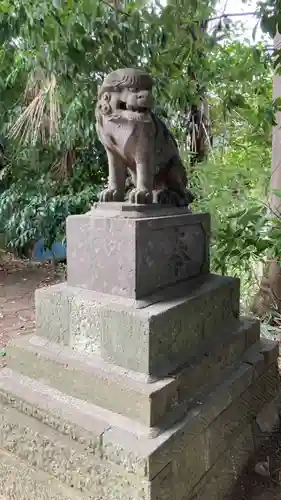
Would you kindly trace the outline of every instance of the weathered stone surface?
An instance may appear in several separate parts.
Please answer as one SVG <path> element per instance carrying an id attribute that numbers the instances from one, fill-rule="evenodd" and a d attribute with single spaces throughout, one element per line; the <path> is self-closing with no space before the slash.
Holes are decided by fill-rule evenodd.
<path id="1" fill-rule="evenodd" d="M 171 209 L 171 215 L 159 216 L 156 211 L 152 216 L 145 218 L 112 217 L 109 211 L 93 210 L 87 214 L 71 216 L 67 219 L 67 245 L 68 279 L 69 285 L 73 285 L 103 293 L 138 299 L 152 294 L 159 289 L 167 287 L 209 271 L 209 214 L 190 214 L 185 207 L 180 215 Z"/>
<path id="2" fill-rule="evenodd" d="M 6 364 L 9 368 L 19 371 L 24 375 L 40 380 L 68 394 L 88 401 L 137 421 L 149 427 L 156 427 L 165 428 L 184 415 L 191 400 L 201 391 L 220 381 L 223 372 L 225 373 L 239 360 L 246 347 L 245 339 L 249 329 L 253 329 L 256 333 L 256 339 L 259 335 L 259 323 L 253 320 L 243 320 L 228 336 L 224 331 L 216 343 L 212 338 L 210 343 L 198 357 L 189 363 L 188 367 L 181 370 L 170 377 L 149 383 L 140 375 L 107 363 L 97 356 L 76 352 L 49 341 L 41 337 L 31 335 L 14 339 L 7 348 Z"/>
<path id="3" fill-rule="evenodd" d="M 205 488 L 229 488 L 234 475 L 232 475 L 215 486 L 215 479 L 222 457 L 235 456 L 240 467 L 240 452 L 235 455 L 227 451 L 264 405 L 274 397 L 278 388 L 278 378 L 275 363 L 268 368 L 266 361 L 270 358 L 268 351 L 264 358 L 264 371 L 261 377 L 253 377 L 254 366 L 245 362 L 221 385 L 204 397 L 188 412 L 184 418 L 172 427 L 153 439 L 149 439 L 129 422 L 84 401 L 78 400 L 40 383 L 19 375 L 6 368 L 0 372 L 0 399 L 5 406 L 0 409 L 0 445 L 8 450 L 13 450 L 17 455 L 66 482 L 82 489 L 88 500 L 104 499 L 149 500 L 167 499 L 180 500 L 199 497 L 194 489 L 197 483 Z M 88 463 L 91 472 L 85 472 Z M 244 450 L 243 457 L 250 453 Z M 276 345 L 272 342 L 272 351 Z M 229 471 L 228 467 L 221 471 Z"/>
<path id="4" fill-rule="evenodd" d="M 35 293 L 36 329 L 37 334 L 45 337 L 49 340 L 63 345 L 67 345 L 81 351 L 100 354 L 100 310 L 102 305 L 97 296 L 75 287 L 68 287 L 65 283 L 43 288 L 37 289 Z"/>
<path id="5" fill-rule="evenodd" d="M 170 378 L 148 384 L 143 376 L 128 372 L 107 363 L 97 357 L 74 352 L 66 348 L 62 348 L 57 344 L 49 344 L 46 339 L 32 336 L 16 339 L 8 345 L 6 360 L 7 367 L 18 371 L 25 375 L 38 380 L 44 380 L 49 385 L 75 397 L 78 397 L 92 403 L 140 422 L 149 427 L 155 426 L 162 420 L 166 413 L 173 409 L 173 404 L 169 399 L 177 398 L 177 380 Z"/>
<path id="6" fill-rule="evenodd" d="M 0 488 L 1 494 L 5 495 L 5 500 L 86 500 L 85 497 L 65 486 L 48 474 L 31 467 L 31 465 L 26 463 L 12 455 L 0 450 Z"/>
<path id="7" fill-rule="evenodd" d="M 82 441 L 82 449 L 76 439 L 74 443 L 69 442 L 69 447 L 65 448 L 67 441 L 56 432 L 43 428 L 27 419 L 16 418 L 11 412 L 7 412 L 6 419 L 6 428 L 2 425 L 2 432 L 1 445 L 9 449 L 11 432 L 15 439 L 12 443 L 13 449 L 19 456 L 39 465 L 46 471 L 52 471 L 52 475 L 85 490 L 94 488 L 97 495 L 102 491 L 96 483 L 96 460 L 100 460 L 98 471 L 104 487 L 112 487 L 114 481 L 110 481 L 108 486 L 107 471 L 112 470 L 112 474 L 115 469 L 114 462 L 123 469 L 118 471 L 123 485 L 131 478 L 129 471 L 133 471 L 135 482 L 139 478 L 149 475 L 151 479 L 157 477 L 171 462 L 171 486 L 173 490 L 173 498 L 180 498 L 183 493 L 189 491 L 212 464 L 208 460 L 208 451 L 205 440 L 204 428 L 213 417 L 213 410 L 210 414 L 211 400 L 205 409 L 203 404 L 199 409 L 205 417 L 201 423 L 201 431 L 197 426 L 197 420 L 194 413 L 172 429 L 155 440 L 148 440 L 134 436 L 130 432 L 119 430 L 113 427 L 105 430 L 100 441 L 100 447 L 88 448 L 87 443 L 87 438 Z M 32 416 L 42 421 L 42 414 L 48 415 L 44 423 L 52 422 L 52 408 L 48 400 L 45 405 L 45 412 L 33 409 Z M 93 453 L 90 463 L 91 473 L 86 474 L 87 483 L 83 483 L 84 472 L 87 462 L 87 452 Z M 16 390 L 21 392 L 23 384 L 27 384 L 30 390 L 34 390 L 33 383 L 23 377 Z M 84 423 L 82 403 L 81 408 L 81 420 L 80 429 Z M 49 395 L 51 391 L 43 388 L 44 396 Z M 70 397 L 67 404 L 72 406 L 74 402 Z M 61 420 L 63 415 L 63 411 L 58 411 L 56 415 L 61 414 Z M 57 404 L 61 408 L 61 403 L 58 397 Z M 221 412 L 220 404 L 215 411 Z M 37 386 L 41 396 L 42 388 Z M 30 441 L 34 444 L 30 450 Z M 136 498 L 143 498 L 139 493 Z M 124 489 L 122 495 L 127 495 Z M 28 393 L 26 397 L 31 398 Z"/>
<path id="8" fill-rule="evenodd" d="M 230 368 L 241 359 L 246 350 L 249 346 L 247 340 L 250 335 L 253 342 L 258 342 L 260 335 L 260 329 L 259 322 L 252 320 L 242 318 L 237 328 L 234 329 L 232 335 L 227 332 L 222 333 L 221 337 L 215 340 L 211 338 L 208 346 L 203 343 L 202 348 L 196 358 L 190 360 L 187 367 L 182 369 L 178 375 L 180 380 L 179 389 L 181 398 L 193 396 L 204 389 L 221 382 L 222 379 Z"/>
<path id="9" fill-rule="evenodd" d="M 267 404 L 266 404 L 258 414 L 256 420 L 258 426 L 261 432 L 267 433 L 271 433 L 279 429 L 280 425 L 280 418 L 278 410 L 276 405 L 274 401 L 271 401 Z"/>
<path id="10" fill-rule="evenodd" d="M 75 287 L 70 287 L 64 284 L 38 290 L 36 294 L 36 309 L 37 333 L 53 341 L 66 344 L 73 348 L 99 354 L 107 361 L 125 368 L 150 375 L 163 376 L 187 362 L 208 339 L 214 341 L 227 329 L 231 329 L 238 320 L 239 310 L 239 280 L 211 275 L 202 282 L 197 283 L 192 286 L 179 285 L 179 290 L 173 290 L 163 298 L 159 297 L 154 303 L 140 307 L 134 307 L 125 300 L 111 298 Z"/>
<path id="11" fill-rule="evenodd" d="M 0 399 L 3 404 L 12 406 L 20 412 L 36 419 L 57 431 L 82 444 L 91 449 L 94 454 L 99 453 L 102 434 L 111 426 L 102 415 L 93 415 L 93 411 L 94 407 L 82 401 L 70 397 L 42 383 L 31 379 L 9 369 L 5 368 L 0 371 Z"/>
<path id="12" fill-rule="evenodd" d="M 196 354 L 204 341 L 213 338 L 214 342 L 222 333 L 226 326 L 231 329 L 237 321 L 239 312 L 239 281 L 233 280 L 228 281 L 220 277 L 216 277 L 208 279 L 199 287 L 185 297 L 160 302 L 146 308 L 143 312 L 149 315 L 149 337 L 141 328 L 136 329 L 143 341 L 143 346 L 147 345 L 145 340 L 149 339 L 149 355 L 147 371 L 151 374 L 161 376 L 183 364 Z M 109 361 L 124 366 L 123 362 L 131 362 L 130 358 L 123 361 L 123 353 L 126 349 L 128 354 L 133 352 L 133 347 L 136 341 L 131 335 L 127 338 L 121 335 L 123 325 L 119 327 L 117 337 L 113 340 L 112 334 L 104 328 L 102 332 L 102 355 Z M 130 366 L 137 371 L 145 371 L 137 367 Z M 111 323 L 108 323 L 108 328 L 111 328 Z M 141 355 L 140 362 L 145 356 Z"/>
<path id="13" fill-rule="evenodd" d="M 190 376 L 189 370 L 183 370 L 173 377 L 147 384 L 144 378 L 133 373 L 128 372 L 103 362 L 100 358 L 73 353 L 72 351 L 49 342 L 41 338 L 29 336 L 22 338 L 16 339 L 9 345 L 6 359 L 8 367 L 20 370 L 24 374 L 39 379 L 43 379 L 50 384 L 76 396 L 106 407 L 110 406 L 110 397 L 113 401 L 114 410 L 132 416 L 138 420 L 140 416 L 138 412 L 139 408 L 146 415 L 148 398 L 153 406 L 154 404 L 153 415 L 157 413 L 159 417 L 174 406 L 180 394 L 186 397 L 186 389 Z M 245 336 L 244 328 L 248 325 L 242 324 L 239 331 L 232 334 L 235 342 L 237 335 Z M 190 395 L 200 388 L 201 379 L 197 387 L 195 380 L 190 386 Z M 221 362 L 220 346 L 213 348 Z M 134 414 L 130 413 L 130 407 L 125 410 L 128 405 L 132 404 L 132 397 L 134 402 L 133 407 Z M 213 365 L 213 371 L 216 371 L 217 365 Z M 218 365 L 219 371 L 222 366 Z M 193 370 L 197 367 L 192 366 Z"/>
<path id="14" fill-rule="evenodd" d="M 256 378 L 260 376 L 264 370 L 265 361 L 265 357 L 264 356 L 261 352 L 261 341 L 255 344 L 246 351 L 243 356 L 242 359 L 253 366 L 253 377 Z M 275 350 L 275 347 L 274 346 L 271 348 Z"/>
<path id="15" fill-rule="evenodd" d="M 194 489 L 191 494 L 186 495 L 182 500 L 221 500 L 230 497 L 231 492 L 244 466 L 246 465 L 249 458 L 254 451 L 254 445 L 252 433 L 250 424 L 248 425 L 221 456 L 213 468 L 211 468 Z"/>
<path id="16" fill-rule="evenodd" d="M 278 390 L 278 380 L 274 367 L 270 367 L 260 379 L 251 386 L 251 379 L 248 385 L 235 403 L 231 405 L 215 419 L 206 431 L 207 445 L 212 463 L 216 462 L 221 453 L 225 451 L 232 436 L 236 434 L 240 429 L 244 429 L 251 420 L 263 407 L 266 402 L 272 399 Z"/>
<path id="17" fill-rule="evenodd" d="M 90 450 L 84 450 L 82 446 L 73 442 L 70 448 L 68 438 L 34 419 L 18 412 L 18 410 L 0 405 L 0 447 L 22 459 L 27 461 L 34 466 L 49 473 L 69 486 L 80 490 L 91 489 L 96 483 L 97 470 L 100 465 L 94 460 Z"/>
<path id="18" fill-rule="evenodd" d="M 63 344 L 69 343 L 71 301 L 74 299 L 75 289 L 68 290 L 65 286 L 55 285 L 47 288 L 37 289 L 35 295 L 36 330 L 39 335 L 44 335 L 51 341 Z"/>
<path id="19" fill-rule="evenodd" d="M 262 376 L 258 378 L 258 382 L 253 384 L 252 399 L 251 405 L 252 417 L 254 418 L 264 405 L 270 400 L 275 398 L 280 388 L 280 377 L 276 360 L 269 368 L 266 365 L 265 372 Z"/>
<path id="20" fill-rule="evenodd" d="M 106 204 L 102 202 L 96 202 L 89 213 L 92 213 L 93 210 L 97 216 L 97 211 L 102 211 L 103 213 L 107 212 L 107 216 L 116 217 L 131 218 L 136 219 L 153 217 L 157 216 L 161 216 L 182 215 L 184 209 L 184 213 L 191 213 L 191 211 L 186 208 L 173 206 L 169 205 L 159 204 L 133 204 L 126 202 L 107 202 Z"/>
<path id="21" fill-rule="evenodd" d="M 0 447 L 26 461 L 33 466 L 48 473 L 71 488 L 84 493 L 91 494 L 91 498 L 120 498 L 116 491 L 116 497 L 109 493 L 109 488 L 117 489 L 117 485 L 122 481 L 122 498 L 132 498 L 132 492 L 137 490 L 138 498 L 147 498 L 149 486 L 146 480 L 114 465 L 95 457 L 90 449 L 85 448 L 79 444 L 72 442 L 70 447 L 69 439 L 32 418 L 22 414 L 12 408 L 6 408 L 2 406 L 0 410 Z"/>
<path id="22" fill-rule="evenodd" d="M 261 343 L 262 345 L 261 353 L 262 353 L 265 359 L 265 363 L 266 362 L 268 366 L 275 362 L 277 358 L 279 355 L 279 346 L 277 341 L 274 343 L 275 347 L 274 351 L 272 348 L 272 341 L 268 339 L 264 338 L 263 338 Z"/>
<path id="23" fill-rule="evenodd" d="M 174 490 L 172 498 L 175 500 L 180 500 L 190 492 L 191 490 L 207 472 L 210 468 L 211 464 L 209 459 L 209 455 L 204 433 L 200 434 L 190 435 L 186 436 L 183 434 L 181 442 L 179 442 L 178 453 L 173 449 L 173 453 L 172 467 L 173 471 L 173 479 L 172 479 Z"/>
<path id="24" fill-rule="evenodd" d="M 154 450 L 150 458 L 150 472 L 155 474 L 165 461 L 171 460 L 178 464 L 181 460 L 180 454 L 185 453 L 194 438 L 200 436 L 204 442 L 204 465 L 208 459 L 209 467 L 214 465 L 218 459 L 219 455 L 229 447 L 232 440 L 252 421 L 253 417 L 263 406 L 266 402 L 271 400 L 278 391 L 278 377 L 274 366 L 266 370 L 260 379 L 256 379 L 252 386 L 252 367 L 242 365 L 239 371 L 235 373 L 212 393 L 200 401 L 201 405 L 196 407 L 188 413 L 186 417 L 170 435 L 170 440 L 166 439 L 159 448 Z M 183 486 L 186 491 L 197 483 L 192 483 L 193 479 L 190 475 Z M 167 430 L 159 439 L 165 435 L 169 435 Z M 192 464 L 192 453 L 190 459 Z"/>

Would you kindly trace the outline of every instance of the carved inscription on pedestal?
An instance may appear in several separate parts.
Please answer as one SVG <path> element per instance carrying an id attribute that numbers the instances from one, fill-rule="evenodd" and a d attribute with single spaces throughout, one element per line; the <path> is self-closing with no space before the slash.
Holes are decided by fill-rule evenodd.
<path id="1" fill-rule="evenodd" d="M 158 228 L 150 232 L 149 239 L 142 248 L 142 255 L 137 260 L 138 264 L 137 277 L 137 286 L 138 290 L 144 293 L 149 293 L 149 284 L 153 284 L 153 288 L 162 288 L 197 276 L 201 273 L 206 261 L 206 235 L 205 230 L 202 224 L 198 224 L 173 226 L 169 227 Z"/>

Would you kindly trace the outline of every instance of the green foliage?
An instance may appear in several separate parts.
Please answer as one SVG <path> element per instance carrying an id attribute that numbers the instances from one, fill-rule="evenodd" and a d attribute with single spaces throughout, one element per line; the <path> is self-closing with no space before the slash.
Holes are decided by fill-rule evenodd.
<path id="1" fill-rule="evenodd" d="M 281 33 L 281 4 L 280 0 L 267 0 L 258 2 L 258 7 L 259 15 L 261 19 L 261 26 L 264 32 L 269 34 L 273 38 L 276 33 L 276 28 Z"/>
<path id="2" fill-rule="evenodd" d="M 214 221 L 214 266 L 223 272 L 242 246 L 243 237 L 233 240 L 231 231 L 237 231 L 226 217 L 239 209 L 245 210 L 247 205 L 252 206 L 255 199 L 264 201 L 269 175 L 270 132 L 275 110 L 271 103 L 271 85 L 272 67 L 268 56 L 261 46 L 252 47 L 236 42 L 217 43 L 227 32 L 228 28 L 219 22 L 210 33 L 206 31 L 206 21 L 214 11 L 215 1 L 211 0 L 185 2 L 169 0 L 165 7 L 144 1 L 124 2 L 120 6 L 99 0 L 38 1 L 2 0 L 0 7 L 0 104 L 1 113 L 0 137 L 4 136 L 6 160 L 0 174 L 0 219 L 6 230 L 11 247 L 18 250 L 23 249 L 31 239 L 44 236 L 48 245 L 57 237 L 64 236 L 65 217 L 70 213 L 79 213 L 88 210 L 106 178 L 106 161 L 103 149 L 96 137 L 94 112 L 97 89 L 105 74 L 118 67 L 141 66 L 149 70 L 157 81 L 156 98 L 159 112 L 167 118 L 180 143 L 181 149 L 188 161 L 187 137 L 190 133 L 188 119 L 190 108 L 205 100 L 209 105 L 214 138 L 214 150 L 208 162 L 190 173 L 191 182 L 198 195 L 198 208 L 210 210 Z M 234 246 L 230 251 L 230 239 Z"/>
<path id="3" fill-rule="evenodd" d="M 212 240 L 211 259 L 213 271 L 223 274 L 229 274 L 242 278 L 242 288 L 243 302 L 247 303 L 256 283 L 256 266 L 258 262 L 271 256 L 276 256 L 280 252 L 279 223 L 270 219 L 268 210 L 271 174 L 271 131 L 274 120 L 274 108 L 271 102 L 272 82 L 272 66 L 266 52 L 259 46 L 259 60 L 255 62 L 256 55 L 251 47 L 236 42 L 224 44 L 216 54 L 217 69 L 217 82 L 212 85 L 211 112 L 214 136 L 214 148 L 206 164 L 195 169 L 192 181 L 197 197 L 196 209 L 210 212 L 212 217 Z M 229 100 L 234 95 L 240 96 L 236 105 L 229 105 Z M 232 80 L 232 67 L 236 78 Z M 223 78 L 224 73 L 228 78 Z"/>
<path id="4" fill-rule="evenodd" d="M 72 214 L 83 213 L 90 208 L 92 204 L 97 198 L 97 183 L 83 183 L 83 176 L 85 177 L 82 166 L 75 168 L 75 175 L 71 178 L 71 182 L 63 181 L 59 183 L 54 181 L 48 173 L 36 175 L 32 180 L 28 171 L 13 182 L 5 189 L 0 198 L 0 220 L 6 220 L 5 229 L 11 249 L 20 252 L 28 248 L 28 245 L 40 237 L 44 237 L 46 245 L 49 249 L 56 238 L 63 239 L 65 235 L 65 223 L 67 215 Z"/>
<path id="5" fill-rule="evenodd" d="M 210 47 L 214 41 L 200 28 L 213 9 L 212 0 L 201 2 L 169 2 L 165 8 L 143 1 L 123 3 L 121 9 L 102 0 L 82 0 L 65 2 L 48 0 L 43 3 L 38 0 L 22 2 L 18 0 L 4 0 L 0 6 L 0 104 L 2 121 L 0 125 L 0 133 L 4 138 L 7 146 L 5 168 L 1 170 L 0 187 L 0 216 L 4 222 L 11 247 L 22 248 L 30 238 L 40 234 L 54 238 L 56 232 L 61 230 L 61 219 L 73 211 L 85 211 L 95 198 L 106 177 L 106 163 L 103 149 L 97 140 L 94 112 L 97 89 L 105 74 L 119 67 L 140 66 L 148 69 L 157 81 L 157 100 L 161 112 L 184 117 L 189 103 L 200 101 L 200 93 L 194 79 L 202 80 L 206 72 L 206 60 L 199 55 Z"/>
<path id="6" fill-rule="evenodd" d="M 266 209 L 266 196 L 270 178 L 270 149 L 262 146 L 245 143 L 227 150 L 222 154 L 219 150 L 202 169 L 196 171 L 193 180 L 195 189 L 198 194 L 197 208 L 206 211 L 210 211 L 212 215 L 213 241 L 213 262 L 214 270 L 226 274 L 229 270 L 229 264 L 239 269 L 247 267 L 249 262 L 249 253 L 254 258 L 259 252 L 259 242 L 253 254 L 251 247 L 259 230 L 259 226 L 263 226 Z M 253 225 L 249 227 L 247 216 Z M 255 221 L 259 216 L 259 223 L 257 226 Z M 255 236 L 254 230 L 258 231 Z"/>
<path id="7" fill-rule="evenodd" d="M 210 212 L 212 222 L 211 261 L 212 271 L 219 274 L 235 276 L 241 279 L 241 293 L 244 312 L 248 314 L 253 292 L 258 287 L 257 268 L 258 263 L 267 259 L 269 254 L 273 256 L 279 255 L 281 236 L 279 223 L 268 218 L 267 188 L 270 182 L 271 162 L 271 154 L 270 147 L 264 148 L 261 144 L 236 145 L 222 153 L 219 149 L 201 170 L 197 169 L 193 178 L 195 191 L 198 197 L 195 209 Z"/>

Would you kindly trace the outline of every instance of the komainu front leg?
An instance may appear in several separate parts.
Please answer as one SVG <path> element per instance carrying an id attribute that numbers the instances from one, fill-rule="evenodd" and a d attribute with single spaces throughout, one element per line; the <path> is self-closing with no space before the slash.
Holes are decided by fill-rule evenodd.
<path id="1" fill-rule="evenodd" d="M 108 178 L 108 184 L 107 188 L 103 190 L 100 194 L 99 199 L 102 202 L 120 202 L 124 201 L 125 193 L 125 185 L 126 167 L 123 162 L 119 157 L 114 155 L 109 151 L 107 151 L 109 173 Z"/>
<path id="2" fill-rule="evenodd" d="M 153 201 L 153 184 L 154 182 L 153 169 L 150 162 L 149 161 L 145 162 L 137 163 L 136 168 L 137 177 L 136 182 L 136 187 L 130 192 L 129 199 L 130 203 L 135 204 L 151 204 Z"/>

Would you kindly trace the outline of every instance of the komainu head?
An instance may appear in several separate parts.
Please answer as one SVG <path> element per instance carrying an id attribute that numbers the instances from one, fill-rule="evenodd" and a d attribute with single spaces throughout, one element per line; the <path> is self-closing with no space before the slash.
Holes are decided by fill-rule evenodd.
<path id="1" fill-rule="evenodd" d="M 129 68 L 124 68 L 110 73 L 105 79 L 99 90 L 96 113 L 99 117 L 101 115 L 111 120 L 116 120 L 125 121 L 129 120 L 134 121 L 151 121 L 151 111 L 153 104 L 152 88 L 154 83 L 152 78 L 142 70 Z"/>

